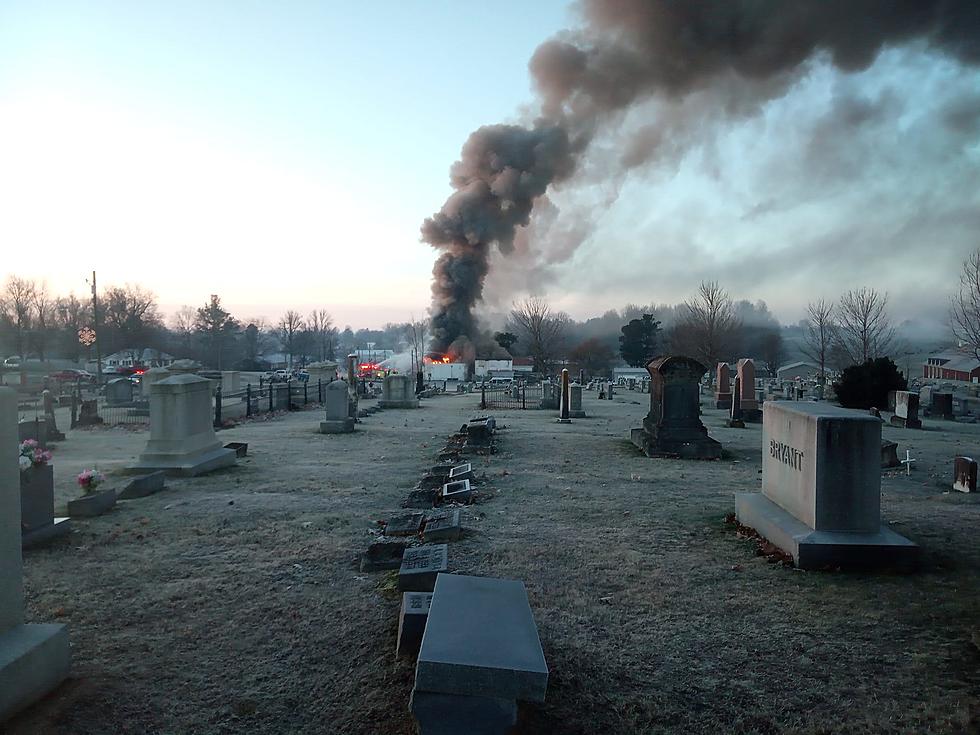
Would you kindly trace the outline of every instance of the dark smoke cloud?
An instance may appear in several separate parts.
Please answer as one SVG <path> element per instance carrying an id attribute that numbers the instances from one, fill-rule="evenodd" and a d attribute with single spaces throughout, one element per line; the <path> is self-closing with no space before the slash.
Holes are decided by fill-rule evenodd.
<path id="1" fill-rule="evenodd" d="M 540 97 L 540 117 L 532 127 L 489 125 L 471 135 L 451 173 L 454 192 L 440 212 L 424 222 L 421 238 L 442 252 L 434 268 L 432 317 L 435 348 L 444 350 L 461 335 L 475 334 L 474 306 L 481 300 L 494 245 L 504 254 L 513 250 L 517 229 L 528 226 L 536 199 L 581 169 L 596 136 L 641 103 L 660 100 L 659 114 L 620 150 L 613 176 L 658 159 L 666 152 L 673 159 L 700 137 L 690 131 L 692 122 L 740 117 L 758 110 L 765 101 L 784 95 L 803 72 L 807 61 L 823 55 L 844 72 L 867 69 L 883 48 L 915 41 L 970 65 L 980 63 L 980 4 L 974 0 L 732 0 L 721 2 L 660 0 L 586 0 L 582 3 L 584 26 L 541 44 L 528 64 Z M 855 116 L 877 113 L 857 106 L 848 111 Z M 568 243 L 582 242 L 583 234 L 578 229 Z M 951 124 L 963 125 L 962 115 L 952 114 Z"/>

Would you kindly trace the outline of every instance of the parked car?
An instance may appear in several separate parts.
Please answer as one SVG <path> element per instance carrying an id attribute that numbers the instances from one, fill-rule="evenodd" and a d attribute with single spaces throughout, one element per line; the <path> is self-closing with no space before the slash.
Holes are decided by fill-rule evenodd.
<path id="1" fill-rule="evenodd" d="M 310 378 L 310 374 L 305 370 L 297 370 L 299 371 L 294 371 L 293 376 L 296 379 L 301 382 L 308 382 Z"/>
<path id="2" fill-rule="evenodd" d="M 86 370 L 70 369 L 66 369 L 50 374 L 48 377 L 55 380 L 69 382 L 75 382 L 79 381 L 86 382 L 92 382 L 96 377 Z"/>
<path id="3" fill-rule="evenodd" d="M 290 379 L 289 371 L 284 369 L 279 369 L 266 374 L 266 380 L 273 383 L 278 382 L 285 382 Z"/>
<path id="4" fill-rule="evenodd" d="M 20 367 L 21 357 L 16 355 L 14 355 L 7 358 L 3 361 L 3 367 Z"/>

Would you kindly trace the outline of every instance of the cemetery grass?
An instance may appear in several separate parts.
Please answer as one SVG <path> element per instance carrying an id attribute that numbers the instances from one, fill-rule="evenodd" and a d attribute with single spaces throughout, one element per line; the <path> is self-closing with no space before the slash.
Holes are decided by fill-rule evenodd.
<path id="1" fill-rule="evenodd" d="M 980 439 L 980 427 L 925 421 L 928 431 L 882 430 L 917 459 L 911 478 L 892 470 L 883 477 L 883 517 L 924 548 L 924 568 L 917 575 L 802 572 L 766 560 L 723 519 L 733 510 L 733 492 L 759 489 L 761 428 L 725 429 L 723 412 L 705 409 L 705 423 L 727 451 L 721 462 L 646 459 L 623 438 L 643 418 L 647 396 L 626 392 L 610 402 L 584 396 L 589 418 L 558 426 L 551 411 L 499 411 L 499 452 L 474 461 L 482 497 L 464 511 L 465 538 L 450 545 L 450 571 L 524 579 L 551 673 L 546 703 L 522 707 L 520 733 L 966 733 L 980 730 L 979 504 L 973 496 L 946 493 L 954 454 L 971 454 Z M 303 411 L 222 431 L 219 439 L 249 442 L 249 456 L 235 468 L 200 478 L 170 480 L 167 490 L 148 498 L 122 502 L 106 517 L 77 520 L 68 542 L 25 554 L 28 619 L 68 623 L 73 647 L 72 677 L 65 686 L 9 724 L 9 733 L 414 733 L 407 705 L 413 678 L 412 662 L 394 659 L 399 600 L 390 573 L 360 573 L 356 558 L 373 538 L 375 521 L 396 512 L 449 434 L 477 411 L 475 395 L 426 400 L 423 409 L 385 411 L 363 420 L 356 435 L 316 435 L 318 412 Z M 147 434 L 128 430 L 73 431 L 55 453 L 57 504 L 76 496 L 73 475 L 96 462 L 121 487 L 118 471 L 141 451 Z"/>

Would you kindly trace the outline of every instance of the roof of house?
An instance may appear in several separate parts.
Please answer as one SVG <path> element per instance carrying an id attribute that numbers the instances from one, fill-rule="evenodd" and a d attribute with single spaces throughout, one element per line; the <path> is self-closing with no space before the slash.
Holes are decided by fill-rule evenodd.
<path id="1" fill-rule="evenodd" d="M 961 372 L 970 373 L 980 368 L 980 361 L 973 356 L 960 354 L 956 356 L 951 357 L 948 362 L 940 366 L 943 370 L 953 370 Z"/>
<path id="2" fill-rule="evenodd" d="M 782 366 L 777 369 L 777 374 L 786 371 L 802 367 L 806 367 L 819 370 L 819 366 L 813 363 L 806 361 L 799 361 L 791 363 Z"/>

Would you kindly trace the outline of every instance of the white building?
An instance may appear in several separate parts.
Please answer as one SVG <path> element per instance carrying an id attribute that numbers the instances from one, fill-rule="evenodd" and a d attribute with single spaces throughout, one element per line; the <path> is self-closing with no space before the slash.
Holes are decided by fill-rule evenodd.
<path id="1" fill-rule="evenodd" d="M 493 377 L 514 378 L 514 363 L 513 359 L 476 359 L 474 366 L 474 374 L 476 378 Z"/>
<path id="2" fill-rule="evenodd" d="M 809 379 L 815 379 L 819 376 L 820 370 L 819 366 L 813 363 L 805 361 L 800 361 L 781 366 L 777 370 L 777 378 L 781 381 L 789 381 Z"/>
<path id="3" fill-rule="evenodd" d="M 162 351 L 148 348 L 141 349 L 137 348 L 127 348 L 102 358 L 102 372 L 108 374 L 119 373 L 121 369 L 134 368 L 141 368 L 146 369 L 154 367 L 166 367 L 173 363 L 176 357 Z"/>

